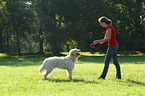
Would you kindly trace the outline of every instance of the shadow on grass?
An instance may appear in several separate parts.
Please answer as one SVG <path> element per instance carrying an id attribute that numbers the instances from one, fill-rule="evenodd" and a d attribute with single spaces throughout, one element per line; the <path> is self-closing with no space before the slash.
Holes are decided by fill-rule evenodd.
<path id="1" fill-rule="evenodd" d="M 136 81 L 128 79 L 127 82 L 128 82 L 139 85 L 145 86 L 145 83 L 144 82 Z"/>
<path id="2" fill-rule="evenodd" d="M 41 65 L 45 58 L 49 58 L 47 57 L 41 57 L 37 56 L 39 57 L 0 57 L 0 66 L 12 66 L 16 67 L 21 66 L 34 66 Z M 145 64 L 145 56 L 119 56 L 118 59 L 119 63 L 122 64 L 126 63 L 133 64 Z M 83 56 L 79 58 L 78 61 L 76 64 L 78 64 L 78 63 L 81 64 L 89 63 L 90 65 L 91 63 L 102 64 L 104 62 L 104 58 L 106 57 L 102 56 L 92 56 L 94 57 L 90 56 Z"/>
<path id="3" fill-rule="evenodd" d="M 98 82 L 94 81 L 95 80 L 91 81 L 87 81 L 83 79 L 75 79 L 71 80 L 57 79 L 52 79 L 48 78 L 47 80 L 52 82 L 59 83 L 67 83 L 71 82 L 80 83 L 78 82 L 89 84 L 98 84 Z"/>
<path id="4" fill-rule="evenodd" d="M 145 56 L 118 56 L 118 60 L 120 64 L 128 63 L 131 64 L 145 64 Z M 79 61 L 83 62 L 87 62 L 92 63 L 90 62 L 95 63 L 102 63 L 100 64 L 104 63 L 105 56 L 86 56 L 79 58 Z M 109 62 L 112 63 L 112 61 Z"/>
<path id="5" fill-rule="evenodd" d="M 125 80 L 126 81 L 122 80 L 124 81 L 120 80 L 119 81 L 119 82 L 131 84 L 129 85 L 133 86 L 133 84 L 140 85 L 141 86 L 145 86 L 145 83 L 143 82 L 133 80 L 129 79 Z"/>

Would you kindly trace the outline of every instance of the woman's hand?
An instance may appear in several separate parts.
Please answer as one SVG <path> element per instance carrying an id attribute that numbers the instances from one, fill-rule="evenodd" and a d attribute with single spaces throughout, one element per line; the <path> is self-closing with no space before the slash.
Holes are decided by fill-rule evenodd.
<path id="1" fill-rule="evenodd" d="M 95 44 L 101 43 L 100 42 L 100 40 L 96 40 L 92 43 Z"/>

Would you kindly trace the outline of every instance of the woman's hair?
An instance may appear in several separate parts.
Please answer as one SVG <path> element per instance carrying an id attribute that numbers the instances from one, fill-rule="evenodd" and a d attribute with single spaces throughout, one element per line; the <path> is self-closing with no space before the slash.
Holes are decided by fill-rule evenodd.
<path id="1" fill-rule="evenodd" d="M 111 19 L 106 18 L 108 17 L 103 16 L 99 18 L 98 21 L 101 22 L 105 22 L 107 24 L 111 25 L 112 23 Z"/>

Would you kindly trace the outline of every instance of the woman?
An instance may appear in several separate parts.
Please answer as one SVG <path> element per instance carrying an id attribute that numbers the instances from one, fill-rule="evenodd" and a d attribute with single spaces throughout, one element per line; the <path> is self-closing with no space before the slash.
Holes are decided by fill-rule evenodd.
<path id="1" fill-rule="evenodd" d="M 104 16 L 102 16 L 102 17 L 98 19 L 100 24 L 102 27 L 106 27 L 107 29 L 106 28 L 106 33 L 104 37 L 104 39 L 96 40 L 92 43 L 94 44 L 98 44 L 98 43 L 102 44 L 106 42 L 107 40 L 108 42 L 108 47 L 105 58 L 104 65 L 105 63 L 103 71 L 99 78 L 97 79 L 105 79 L 109 66 L 109 63 L 111 59 L 111 57 L 116 68 L 116 74 L 117 72 L 115 80 L 116 79 L 121 79 L 121 75 L 120 66 L 117 59 L 117 53 L 118 45 L 116 39 L 115 31 L 113 27 L 112 25 L 111 27 L 112 22 L 111 20 Z"/>

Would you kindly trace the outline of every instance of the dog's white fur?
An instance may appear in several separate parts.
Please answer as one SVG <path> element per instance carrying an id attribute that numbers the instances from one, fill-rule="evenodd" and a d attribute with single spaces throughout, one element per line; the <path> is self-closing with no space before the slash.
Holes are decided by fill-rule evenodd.
<path id="1" fill-rule="evenodd" d="M 67 74 L 70 79 L 72 79 L 72 72 L 75 66 L 75 62 L 77 61 L 79 56 L 80 56 L 80 50 L 76 48 L 71 50 L 70 49 L 69 55 L 68 55 L 64 57 L 52 57 L 46 58 L 43 62 L 43 63 L 39 69 L 38 68 L 40 75 L 41 73 L 41 75 L 45 73 L 46 70 L 46 74 L 44 75 L 44 79 L 46 79 L 50 74 L 53 70 L 53 69 L 57 68 L 64 69 L 67 71 Z"/>

